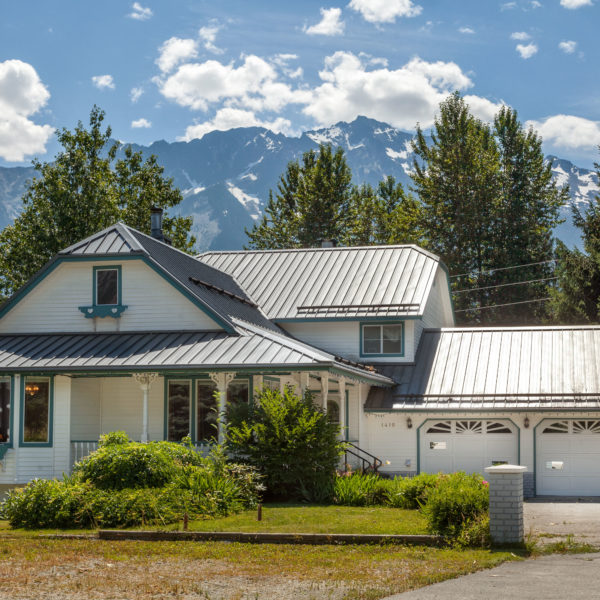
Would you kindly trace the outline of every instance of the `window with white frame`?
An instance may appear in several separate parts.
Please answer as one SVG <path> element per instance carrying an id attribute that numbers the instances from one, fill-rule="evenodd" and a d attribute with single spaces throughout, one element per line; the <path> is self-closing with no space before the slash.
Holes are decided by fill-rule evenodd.
<path id="1" fill-rule="evenodd" d="M 388 355 L 403 355 L 404 351 L 403 344 L 403 323 L 395 323 L 373 324 L 361 324 L 361 333 L 362 340 L 361 355 L 365 356 Z"/>

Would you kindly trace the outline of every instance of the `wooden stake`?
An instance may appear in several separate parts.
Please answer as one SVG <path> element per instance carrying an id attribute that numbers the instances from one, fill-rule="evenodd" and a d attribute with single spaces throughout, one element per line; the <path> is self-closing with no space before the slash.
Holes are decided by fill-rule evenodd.
<path id="1" fill-rule="evenodd" d="M 183 522 L 183 530 L 186 531 L 188 530 L 188 525 L 189 519 L 187 511 L 184 513 Z"/>
<path id="2" fill-rule="evenodd" d="M 262 505 L 263 504 L 259 503 L 257 509 L 257 521 L 262 521 Z"/>

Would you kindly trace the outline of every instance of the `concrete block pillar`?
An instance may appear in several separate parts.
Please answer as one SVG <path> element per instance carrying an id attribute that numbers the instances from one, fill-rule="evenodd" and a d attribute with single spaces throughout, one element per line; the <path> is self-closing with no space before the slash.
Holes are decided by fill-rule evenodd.
<path id="1" fill-rule="evenodd" d="M 523 476 L 528 467 L 513 465 L 500 465 L 485 468 L 489 484 L 489 509 L 491 538 L 494 544 L 503 544 L 522 543 L 524 535 L 523 512 Z"/>

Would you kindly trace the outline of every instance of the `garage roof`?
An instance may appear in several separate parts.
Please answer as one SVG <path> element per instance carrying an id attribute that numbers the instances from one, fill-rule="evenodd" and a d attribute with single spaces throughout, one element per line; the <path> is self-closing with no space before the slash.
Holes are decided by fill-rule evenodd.
<path id="1" fill-rule="evenodd" d="M 464 410 L 557 409 L 600 408 L 600 327 L 484 328 L 429 329 L 423 332 L 414 364 L 389 366 L 379 370 L 396 380 L 397 385 L 389 390 L 371 390 L 365 407 L 369 410 Z"/>

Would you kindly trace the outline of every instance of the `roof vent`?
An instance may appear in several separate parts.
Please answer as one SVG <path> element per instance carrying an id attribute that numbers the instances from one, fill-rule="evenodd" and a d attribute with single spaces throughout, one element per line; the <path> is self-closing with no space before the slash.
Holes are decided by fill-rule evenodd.
<path id="1" fill-rule="evenodd" d="M 337 241 L 333 239 L 329 239 L 325 238 L 327 239 L 322 239 L 320 240 L 321 246 L 321 248 L 333 248 L 337 246 Z"/>
<path id="2" fill-rule="evenodd" d="M 162 225 L 163 219 L 163 209 L 159 207 L 153 206 L 151 209 L 151 236 L 156 239 L 160 241 L 165 241 L 163 233 Z"/>

